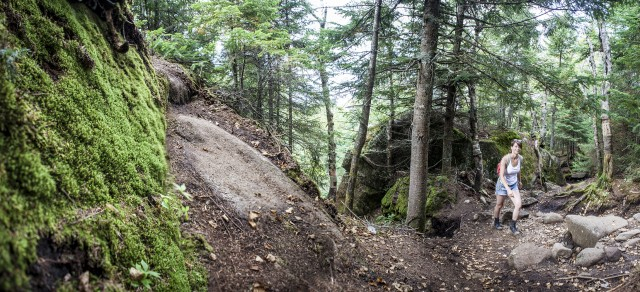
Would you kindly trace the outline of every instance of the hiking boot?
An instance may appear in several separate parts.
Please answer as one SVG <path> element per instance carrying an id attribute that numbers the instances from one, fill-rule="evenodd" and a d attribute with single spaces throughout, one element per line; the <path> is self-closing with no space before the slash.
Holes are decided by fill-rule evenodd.
<path id="1" fill-rule="evenodd" d="M 498 230 L 502 230 L 503 228 L 500 222 L 499 223 L 499 218 L 494 218 L 494 228 Z"/>
<path id="2" fill-rule="evenodd" d="M 517 228 L 516 226 L 516 222 L 515 221 L 511 221 L 510 225 L 510 229 L 513 234 L 516 235 L 520 234 L 520 232 Z"/>

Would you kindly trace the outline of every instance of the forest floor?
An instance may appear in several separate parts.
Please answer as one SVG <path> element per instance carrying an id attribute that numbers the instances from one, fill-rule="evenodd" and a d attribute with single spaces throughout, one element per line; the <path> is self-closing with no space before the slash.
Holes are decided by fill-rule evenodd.
<path id="1" fill-rule="evenodd" d="M 575 257 L 559 262 L 553 261 L 520 272 L 508 267 L 507 258 L 512 249 L 525 241 L 549 248 L 556 242 L 562 242 L 566 227 L 564 223 L 546 224 L 534 216 L 539 211 L 567 214 L 560 209 L 567 199 L 554 199 L 553 195 L 563 189 L 556 187 L 547 192 L 525 190 L 522 197 L 535 197 L 539 202 L 524 208 L 530 216 L 518 222 L 522 234 L 514 237 L 508 229 L 496 230 L 492 228 L 491 216 L 492 202 L 483 203 L 477 195 L 462 188 L 457 192 L 458 202 L 446 207 L 439 215 L 458 220 L 450 237 L 425 236 L 400 225 L 378 225 L 370 218 L 357 218 L 334 214 L 322 201 L 303 192 L 281 171 L 296 166 L 287 151 L 266 131 L 259 128 L 254 121 L 237 116 L 230 108 L 215 100 L 202 98 L 183 106 L 171 105 L 168 112 L 167 148 L 173 176 L 177 183 L 186 185 L 194 200 L 190 202 L 189 220 L 182 225 L 186 233 L 197 234 L 211 246 L 202 256 L 210 275 L 209 291 L 540 291 L 610 291 L 629 291 L 634 288 L 623 284 L 638 281 L 632 270 L 640 268 L 638 246 L 626 250 L 620 262 L 596 264 L 588 269 L 572 265 Z M 604 213 L 627 218 L 640 211 L 639 206 L 629 206 L 622 203 Z M 627 228 L 639 228 L 637 221 Z"/>

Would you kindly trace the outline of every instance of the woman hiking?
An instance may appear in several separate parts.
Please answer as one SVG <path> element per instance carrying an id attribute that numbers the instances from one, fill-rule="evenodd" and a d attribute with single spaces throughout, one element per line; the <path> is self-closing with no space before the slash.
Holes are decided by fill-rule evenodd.
<path id="1" fill-rule="evenodd" d="M 514 204 L 514 208 L 510 225 L 511 232 L 516 235 L 520 233 L 517 228 L 516 224 L 522 204 L 521 197 L 519 190 L 522 186 L 521 178 L 520 175 L 523 157 L 519 154 L 522 146 L 522 141 L 518 139 L 513 139 L 511 142 L 511 152 L 502 158 L 499 165 L 499 174 L 496 186 L 496 205 L 493 213 L 494 221 L 494 227 L 499 230 L 503 228 L 499 220 L 500 211 L 504 205 L 505 199 L 508 195 Z"/>

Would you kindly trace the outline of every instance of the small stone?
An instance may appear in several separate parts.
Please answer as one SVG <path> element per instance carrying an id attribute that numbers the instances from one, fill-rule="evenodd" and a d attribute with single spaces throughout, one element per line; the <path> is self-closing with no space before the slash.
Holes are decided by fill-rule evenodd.
<path id="1" fill-rule="evenodd" d="M 640 243 L 640 238 L 635 238 L 628 240 L 625 244 L 624 243 L 625 247 L 630 247 L 635 246 L 639 241 Z"/>
<path id="2" fill-rule="evenodd" d="M 605 250 L 598 248 L 586 248 L 576 256 L 575 263 L 576 266 L 589 267 L 597 263 L 602 260 L 605 256 Z"/>
<path id="3" fill-rule="evenodd" d="M 606 259 L 611 262 L 615 262 L 619 260 L 622 254 L 622 252 L 619 248 L 615 247 L 611 247 L 609 246 L 604 248 Z"/>
<path id="4" fill-rule="evenodd" d="M 259 263 L 264 263 L 264 258 L 263 260 L 260 256 L 256 256 L 255 261 Z"/>
<path id="5" fill-rule="evenodd" d="M 635 229 L 628 231 L 618 234 L 615 239 L 617 241 L 626 241 L 630 239 L 639 234 L 640 234 L 640 229 Z"/>
<path id="6" fill-rule="evenodd" d="M 563 244 L 559 243 L 555 243 L 552 249 L 552 253 L 553 257 L 557 259 L 562 258 L 567 258 L 571 257 L 572 253 L 572 250 L 564 246 Z"/>

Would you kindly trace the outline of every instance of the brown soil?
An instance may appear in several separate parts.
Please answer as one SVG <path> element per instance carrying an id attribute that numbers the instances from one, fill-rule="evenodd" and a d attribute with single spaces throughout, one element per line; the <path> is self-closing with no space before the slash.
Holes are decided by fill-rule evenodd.
<path id="1" fill-rule="evenodd" d="M 194 200 L 190 202 L 190 219 L 183 226 L 187 232 L 201 235 L 213 248 L 202 256 L 210 275 L 209 290 L 214 291 L 446 291 L 475 291 L 479 290 L 514 291 L 558 290 L 567 291 L 606 291 L 615 287 L 617 291 L 629 291 L 633 287 L 622 285 L 630 281 L 629 272 L 638 266 L 639 247 L 630 248 L 619 262 L 598 264 L 587 269 L 573 266 L 573 259 L 545 264 L 533 269 L 518 272 L 508 266 L 507 257 L 513 248 L 524 242 L 531 242 L 550 248 L 554 243 L 562 241 L 566 228 L 563 224 L 544 224 L 532 215 L 539 211 L 565 213 L 560 208 L 567 199 L 554 199 L 553 194 L 562 190 L 558 187 L 545 194 L 540 191 L 524 191 L 523 197 L 535 197 L 540 202 L 524 208 L 531 216 L 518 222 L 523 234 L 514 237 L 508 230 L 493 230 L 490 221 L 491 202 L 484 205 L 478 197 L 464 188 L 459 188 L 457 203 L 446 207 L 437 217 L 444 222 L 460 222 L 450 225 L 452 237 L 425 236 L 401 226 L 379 225 L 369 219 L 334 215 L 321 200 L 304 192 L 281 172 L 298 167 L 287 151 L 266 131 L 257 126 L 255 122 L 238 116 L 229 108 L 213 99 L 199 99 L 184 106 L 171 105 L 168 112 L 167 149 L 176 183 L 185 183 Z M 638 205 L 627 205 L 606 211 L 627 218 L 639 210 Z"/>

